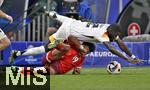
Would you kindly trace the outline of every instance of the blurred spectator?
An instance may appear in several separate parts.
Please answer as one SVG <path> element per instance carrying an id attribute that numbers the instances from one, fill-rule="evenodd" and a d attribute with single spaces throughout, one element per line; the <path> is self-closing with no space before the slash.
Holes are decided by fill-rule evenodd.
<path id="1" fill-rule="evenodd" d="M 92 20 L 93 15 L 92 12 L 92 11 L 87 2 L 81 2 L 78 8 L 78 11 L 80 16 L 86 18 L 84 19 Z"/>
<path id="2" fill-rule="evenodd" d="M 48 10 L 49 11 L 57 11 L 57 3 L 53 0 L 48 0 L 49 5 Z"/>
<path id="3" fill-rule="evenodd" d="M 93 16 L 92 13 L 92 11 L 87 2 L 82 2 L 82 0 L 63 0 L 62 5 L 63 5 L 62 12 L 61 14 L 65 15 L 67 13 L 78 13 L 79 15 L 80 16 L 86 19 L 91 20 Z"/>
<path id="4" fill-rule="evenodd" d="M 57 4 L 57 10 L 55 10 L 59 13 L 63 12 L 62 11 L 62 6 L 63 8 L 62 4 L 63 0 L 55 0 L 55 1 Z"/>
<path id="5" fill-rule="evenodd" d="M 77 12 L 77 8 L 79 4 L 78 0 L 63 0 L 62 4 L 63 6 L 63 13 L 69 12 L 71 12 L 69 13 L 74 12 L 72 13 Z"/>
<path id="6" fill-rule="evenodd" d="M 57 11 L 57 3 L 53 0 L 48 0 L 49 4 L 48 7 L 48 11 Z M 57 28 L 57 21 L 52 19 L 50 19 L 49 22 L 49 27 L 55 27 L 55 24 Z"/>

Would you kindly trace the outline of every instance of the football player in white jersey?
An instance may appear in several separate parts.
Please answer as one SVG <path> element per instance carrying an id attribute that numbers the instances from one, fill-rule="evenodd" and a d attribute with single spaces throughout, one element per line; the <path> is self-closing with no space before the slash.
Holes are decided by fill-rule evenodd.
<path id="1" fill-rule="evenodd" d="M 1 28 L 0 30 L 0 51 L 4 49 L 9 45 L 10 45 L 10 41 L 2 30 Z M 13 18 L 5 13 L 1 10 L 0 11 L 0 16 L 1 18 L 5 18 L 10 21 L 11 24 L 13 22 Z M 0 0 L 0 6 L 1 6 L 4 0 Z"/>
<path id="2" fill-rule="evenodd" d="M 124 59 L 129 62 L 134 64 L 139 63 L 142 61 L 138 59 L 128 50 L 128 49 L 119 37 L 121 33 L 120 32 L 120 28 L 118 25 L 114 24 L 99 24 L 97 23 L 95 24 L 87 22 L 83 22 L 79 20 L 77 20 L 60 15 L 54 12 L 48 12 L 47 14 L 52 18 L 54 18 L 59 21 L 63 23 L 62 24 L 56 33 L 55 33 L 49 37 L 50 42 L 51 42 L 46 48 L 48 47 L 50 49 L 54 47 L 56 42 L 60 40 L 70 40 L 74 43 L 70 43 L 75 46 L 76 49 L 80 50 L 80 52 L 86 52 L 84 48 L 80 43 L 79 41 L 81 41 L 93 43 L 102 43 L 107 47 L 109 51 L 118 56 Z M 22 52 L 20 51 L 14 52 L 12 55 L 12 57 L 14 57 L 22 55 L 30 55 L 42 53 L 46 51 L 44 46 L 39 46 L 41 47 L 36 47 Z M 111 41 L 115 41 L 118 45 L 122 51 L 123 51 L 128 55 L 124 55 L 116 49 L 110 44 Z"/>
<path id="3" fill-rule="evenodd" d="M 62 39 L 66 40 L 67 39 L 72 40 L 73 44 L 74 45 L 80 50 L 84 52 L 84 48 L 82 46 L 79 41 L 89 42 L 92 43 L 96 43 L 100 42 L 104 44 L 108 49 L 109 51 L 118 56 L 128 61 L 129 62 L 134 63 L 138 63 L 143 61 L 138 59 L 128 50 L 128 49 L 120 38 L 119 36 L 121 35 L 121 31 L 119 26 L 115 24 L 103 24 L 95 23 L 83 22 L 79 20 L 77 20 L 60 15 L 54 12 L 49 12 L 48 15 L 53 18 L 57 19 L 58 21 L 62 22 L 62 24 L 56 33 L 55 33 L 49 37 L 50 42 L 54 43 L 53 42 L 58 39 Z M 125 52 L 128 56 L 124 55 L 116 49 L 109 43 L 113 41 L 115 41 L 118 45 L 121 50 Z"/>

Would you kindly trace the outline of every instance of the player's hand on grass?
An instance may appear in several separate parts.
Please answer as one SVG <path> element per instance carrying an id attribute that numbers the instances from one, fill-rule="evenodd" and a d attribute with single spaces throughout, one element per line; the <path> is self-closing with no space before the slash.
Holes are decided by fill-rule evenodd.
<path id="1" fill-rule="evenodd" d="M 81 68 L 83 67 L 76 67 L 75 69 L 74 67 L 72 74 L 73 74 L 77 75 L 81 73 Z"/>
<path id="2" fill-rule="evenodd" d="M 139 63 L 144 63 L 144 60 L 139 59 L 135 58 L 133 59 L 135 60 Z"/>
<path id="3" fill-rule="evenodd" d="M 136 58 L 128 58 L 128 62 L 132 63 L 133 64 L 137 64 L 145 62 L 143 61 L 145 60 L 141 60 Z"/>

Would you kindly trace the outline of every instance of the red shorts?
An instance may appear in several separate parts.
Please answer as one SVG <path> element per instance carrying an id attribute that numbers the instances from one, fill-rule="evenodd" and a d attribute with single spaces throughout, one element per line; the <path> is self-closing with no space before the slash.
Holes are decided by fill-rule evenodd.
<path id="1" fill-rule="evenodd" d="M 55 61 L 51 62 L 50 66 L 55 70 L 56 74 L 61 74 L 60 62 L 58 61 Z"/>
<path id="2" fill-rule="evenodd" d="M 60 63 L 60 62 L 56 60 L 57 61 L 52 61 L 50 64 L 51 67 L 55 70 L 56 74 L 61 74 Z M 46 57 L 44 55 L 42 59 L 42 64 L 44 65 L 48 63 L 49 63 L 46 59 Z M 49 68 L 48 70 L 50 70 Z"/>

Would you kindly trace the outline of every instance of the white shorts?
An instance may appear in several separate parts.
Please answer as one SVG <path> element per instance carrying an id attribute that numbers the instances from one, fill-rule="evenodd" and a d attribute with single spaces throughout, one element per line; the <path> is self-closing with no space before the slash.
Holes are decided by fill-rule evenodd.
<path id="1" fill-rule="evenodd" d="M 3 31 L 2 30 L 1 28 L 0 31 L 0 40 L 6 37 L 7 37 Z"/>

